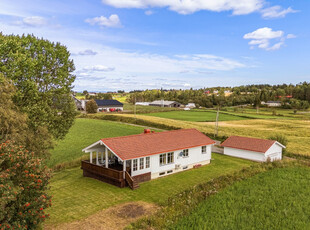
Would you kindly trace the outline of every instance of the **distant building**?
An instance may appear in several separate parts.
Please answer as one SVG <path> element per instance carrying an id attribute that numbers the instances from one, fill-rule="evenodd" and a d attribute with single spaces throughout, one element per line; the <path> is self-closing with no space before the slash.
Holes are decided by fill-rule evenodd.
<path id="1" fill-rule="evenodd" d="M 195 103 L 189 103 L 184 107 L 189 108 L 195 108 L 196 107 Z"/>
<path id="2" fill-rule="evenodd" d="M 263 105 L 267 105 L 269 107 L 280 107 L 281 105 L 281 101 L 269 101 L 265 102 L 262 102 Z"/>
<path id="3" fill-rule="evenodd" d="M 98 106 L 98 112 L 110 112 L 119 111 L 123 111 L 123 104 L 120 102 L 116 100 L 95 100 Z"/>
<path id="4" fill-rule="evenodd" d="M 150 102 L 136 102 L 135 105 L 149 106 Z"/>
<path id="5" fill-rule="evenodd" d="M 91 96 L 96 96 L 98 94 L 95 92 L 88 92 L 88 95 Z"/>
<path id="6" fill-rule="evenodd" d="M 157 100 L 158 101 L 154 101 L 149 104 L 151 106 L 166 107 L 181 107 L 181 103 L 175 101 L 171 101 Z"/>

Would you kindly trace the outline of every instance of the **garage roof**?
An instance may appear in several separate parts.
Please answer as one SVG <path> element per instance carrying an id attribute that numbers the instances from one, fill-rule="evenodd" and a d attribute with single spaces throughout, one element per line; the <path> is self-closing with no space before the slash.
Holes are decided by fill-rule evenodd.
<path id="1" fill-rule="evenodd" d="M 237 136 L 231 136 L 222 143 L 220 146 L 233 148 L 246 150 L 264 153 L 266 153 L 269 148 L 275 143 L 279 144 L 281 147 L 285 148 L 285 146 L 274 140 L 270 140 L 254 138 Z"/>

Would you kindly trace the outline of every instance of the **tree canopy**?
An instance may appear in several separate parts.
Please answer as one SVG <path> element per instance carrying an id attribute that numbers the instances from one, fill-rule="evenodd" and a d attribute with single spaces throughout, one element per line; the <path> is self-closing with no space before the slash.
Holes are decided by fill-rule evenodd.
<path id="1" fill-rule="evenodd" d="M 49 133 L 55 138 L 63 138 L 74 122 L 75 108 L 71 95 L 72 85 L 76 77 L 72 73 L 75 69 L 73 62 L 70 58 L 70 54 L 65 46 L 42 39 L 39 39 L 32 35 L 22 36 L 8 35 L 8 36 L 0 34 L 0 72 L 7 78 L 12 80 L 16 88 L 16 92 L 13 98 L 15 104 L 20 110 L 28 115 L 28 124 L 31 129 L 38 131 L 42 127 L 46 127 Z"/>

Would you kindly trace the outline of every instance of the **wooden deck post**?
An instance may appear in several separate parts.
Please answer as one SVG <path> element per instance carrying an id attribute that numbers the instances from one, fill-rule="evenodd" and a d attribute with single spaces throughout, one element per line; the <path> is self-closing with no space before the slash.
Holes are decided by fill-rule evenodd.
<path id="1" fill-rule="evenodd" d="M 103 152 L 101 152 L 101 163 L 103 164 L 104 163 L 103 156 Z"/>
<path id="2" fill-rule="evenodd" d="M 108 156 L 108 150 L 106 146 L 105 148 L 105 167 L 108 168 L 108 159 L 109 161 Z"/>
<path id="3" fill-rule="evenodd" d="M 125 179 L 126 165 L 126 160 L 124 160 L 123 163 L 123 179 Z"/>
<path id="4" fill-rule="evenodd" d="M 90 163 L 92 163 L 92 152 L 90 152 Z"/>
<path id="5" fill-rule="evenodd" d="M 99 165 L 98 156 L 98 152 L 96 150 L 96 165 Z"/>

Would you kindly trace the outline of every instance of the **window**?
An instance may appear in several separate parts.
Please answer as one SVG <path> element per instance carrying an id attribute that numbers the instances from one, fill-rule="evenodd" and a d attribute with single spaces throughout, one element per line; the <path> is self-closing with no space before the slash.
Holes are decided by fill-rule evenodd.
<path id="1" fill-rule="evenodd" d="M 159 173 L 159 176 L 165 175 L 166 173 L 167 172 L 163 172 Z"/>
<path id="2" fill-rule="evenodd" d="M 167 174 L 169 174 L 173 172 L 173 170 L 169 170 L 168 172 L 167 170 Z"/>
<path id="3" fill-rule="evenodd" d="M 140 158 L 139 160 L 140 164 L 140 170 L 143 170 L 144 168 L 144 158 Z"/>
<path id="4" fill-rule="evenodd" d="M 168 153 L 167 154 L 167 164 L 174 163 L 174 152 L 170 152 Z"/>
<path id="5" fill-rule="evenodd" d="M 184 170 L 188 168 L 188 166 L 184 166 L 183 169 Z"/>
<path id="6" fill-rule="evenodd" d="M 183 150 L 183 157 L 188 157 L 189 150 L 188 149 L 184 149 L 186 150 Z"/>
<path id="7" fill-rule="evenodd" d="M 138 159 L 134 159 L 133 162 L 133 171 L 137 171 L 138 167 Z"/>
<path id="8" fill-rule="evenodd" d="M 160 165 L 165 165 L 166 163 L 166 153 L 162 154 L 160 154 Z"/>
<path id="9" fill-rule="evenodd" d="M 146 157 L 146 164 L 145 168 L 150 168 L 150 157 Z"/>
<path id="10" fill-rule="evenodd" d="M 202 146 L 201 148 L 202 154 L 204 154 L 208 151 L 206 151 L 206 146 Z"/>

